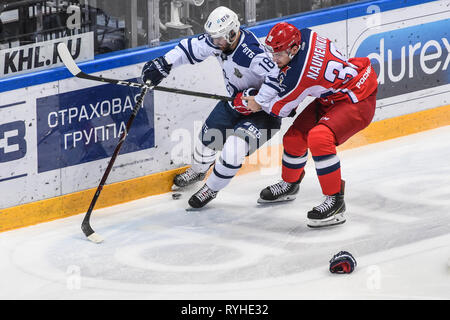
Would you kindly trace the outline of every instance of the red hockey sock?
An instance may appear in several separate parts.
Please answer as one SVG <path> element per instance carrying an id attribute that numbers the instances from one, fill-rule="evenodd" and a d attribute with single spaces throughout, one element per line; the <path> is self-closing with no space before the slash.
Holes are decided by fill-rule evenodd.
<path id="1" fill-rule="evenodd" d="M 304 166 L 306 165 L 307 157 L 308 153 L 307 152 L 302 156 L 293 156 L 288 154 L 284 150 L 282 161 L 282 179 L 287 182 L 293 183 L 298 181 L 304 171 Z"/>
<path id="2" fill-rule="evenodd" d="M 282 160 L 282 179 L 287 182 L 293 183 L 298 181 L 302 175 L 304 171 L 304 167 L 306 164 L 308 154 L 307 149 L 307 144 L 306 139 L 301 132 L 294 127 L 291 127 L 286 133 L 283 138 L 283 144 L 284 150 Z"/>
<path id="3" fill-rule="evenodd" d="M 318 125 L 309 131 L 308 138 L 308 146 L 311 151 L 315 164 L 316 170 L 323 194 L 328 195 L 332 195 L 340 192 L 341 186 L 341 177 L 340 160 L 336 153 L 336 140 L 333 132 L 329 128 L 324 125 Z"/>

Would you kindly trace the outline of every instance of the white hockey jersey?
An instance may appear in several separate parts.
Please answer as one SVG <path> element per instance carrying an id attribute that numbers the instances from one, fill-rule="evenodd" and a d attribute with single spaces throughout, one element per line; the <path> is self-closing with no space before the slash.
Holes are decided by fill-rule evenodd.
<path id="1" fill-rule="evenodd" d="M 247 30 L 240 29 L 239 45 L 229 54 L 224 53 L 209 41 L 207 35 L 201 34 L 200 36 L 181 40 L 176 47 L 165 54 L 165 60 L 175 68 L 180 65 L 189 63 L 192 64 L 200 63 L 210 56 L 215 56 L 222 67 L 224 78 L 226 88 L 230 97 L 234 97 L 238 92 L 250 88 L 254 88 L 259 89 L 267 77 L 273 78 L 277 78 L 279 70 L 275 63 L 272 60 L 270 55 L 259 41 L 254 34 Z"/>

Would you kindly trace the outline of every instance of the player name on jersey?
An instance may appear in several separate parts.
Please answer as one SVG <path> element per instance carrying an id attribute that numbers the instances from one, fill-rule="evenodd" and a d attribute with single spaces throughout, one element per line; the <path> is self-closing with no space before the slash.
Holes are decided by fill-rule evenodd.
<path id="1" fill-rule="evenodd" d="M 312 59 L 307 73 L 307 77 L 313 79 L 313 80 L 317 80 L 321 72 L 323 64 L 325 57 L 327 45 L 327 39 L 323 37 L 317 36 L 314 48 Z"/>

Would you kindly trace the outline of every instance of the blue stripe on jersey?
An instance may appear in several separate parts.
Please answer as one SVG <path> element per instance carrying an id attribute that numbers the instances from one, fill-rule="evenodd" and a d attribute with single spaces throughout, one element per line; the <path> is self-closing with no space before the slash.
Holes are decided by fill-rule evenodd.
<path id="1" fill-rule="evenodd" d="M 197 62 L 201 62 L 204 60 L 197 59 L 194 54 L 192 48 L 192 38 L 191 38 L 189 39 L 188 40 L 188 49 L 191 56 L 193 60 L 195 60 Z"/>
<path id="2" fill-rule="evenodd" d="M 251 32 L 241 29 L 240 28 L 241 33 L 241 37 L 245 37 L 242 42 L 235 50 L 232 60 L 238 65 L 247 68 L 249 67 L 252 61 L 253 57 L 259 54 L 264 52 L 259 41 Z"/>
<path id="3" fill-rule="evenodd" d="M 353 103 L 357 103 L 359 102 L 354 100 L 354 96 L 350 95 L 350 93 L 349 92 L 345 92 L 349 98 L 352 102 Z"/>
<path id="4" fill-rule="evenodd" d="M 282 91 L 279 87 L 275 85 L 265 81 L 264 84 L 272 88 L 278 92 L 279 93 Z"/>
<path id="5" fill-rule="evenodd" d="M 281 86 L 285 88 L 285 90 L 277 95 L 280 97 L 282 97 L 291 92 L 296 87 L 299 77 L 306 62 L 307 55 L 310 48 L 310 39 L 312 30 L 306 28 L 300 30 L 302 42 L 301 47 L 305 48 L 299 51 L 294 57 L 288 65 L 290 68 L 286 72 L 286 76 L 280 71 L 279 81 L 280 80 L 280 76 L 284 76 Z M 305 43 L 303 47 L 303 42 Z"/>
<path id="6" fill-rule="evenodd" d="M 178 47 L 180 47 L 183 51 L 187 57 L 190 63 L 190 64 L 194 64 L 194 63 L 188 52 L 185 47 L 181 44 L 181 41 L 178 45 Z"/>
<path id="7" fill-rule="evenodd" d="M 336 92 L 334 92 L 330 90 L 330 91 L 324 93 L 319 97 L 321 98 L 325 98 L 335 93 Z"/>
<path id="8" fill-rule="evenodd" d="M 230 95 L 233 97 L 235 97 L 239 91 L 239 89 L 231 83 L 232 82 L 227 81 L 228 85 L 233 89 L 233 93 Z"/>

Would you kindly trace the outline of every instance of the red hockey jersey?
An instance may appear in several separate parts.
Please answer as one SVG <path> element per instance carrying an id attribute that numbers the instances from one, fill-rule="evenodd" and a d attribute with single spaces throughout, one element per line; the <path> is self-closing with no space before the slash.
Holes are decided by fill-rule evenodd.
<path id="1" fill-rule="evenodd" d="M 267 113 L 280 117 L 287 117 L 308 95 L 318 98 L 322 104 L 331 106 L 337 101 L 347 99 L 354 103 L 363 100 L 377 89 L 377 76 L 368 58 L 352 58 L 348 60 L 339 53 L 332 42 L 309 29 L 301 29 L 302 40 L 300 49 L 287 66 L 280 71 L 278 78 L 266 77 L 264 83 L 255 99 Z"/>

